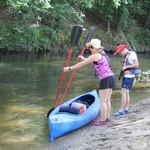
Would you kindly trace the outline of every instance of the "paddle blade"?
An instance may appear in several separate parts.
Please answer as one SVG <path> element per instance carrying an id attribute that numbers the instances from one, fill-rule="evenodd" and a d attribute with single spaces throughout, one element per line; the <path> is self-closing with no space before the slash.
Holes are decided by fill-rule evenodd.
<path id="1" fill-rule="evenodd" d="M 89 29 L 88 33 L 85 39 L 85 44 L 90 41 L 92 35 L 95 29 L 94 25 L 93 27 L 92 25 Z"/>
<path id="2" fill-rule="evenodd" d="M 54 107 L 50 109 L 47 114 L 47 118 L 48 118 L 50 114 L 55 108 Z"/>
<path id="3" fill-rule="evenodd" d="M 82 27 L 78 25 L 75 25 L 75 27 L 74 25 L 71 33 L 70 40 L 71 47 L 72 47 L 77 44 L 81 36 L 82 31 Z"/>

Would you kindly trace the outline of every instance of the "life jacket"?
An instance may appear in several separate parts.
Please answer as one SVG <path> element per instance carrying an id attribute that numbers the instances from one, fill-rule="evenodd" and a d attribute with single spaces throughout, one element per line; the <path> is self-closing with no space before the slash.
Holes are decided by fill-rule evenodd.
<path id="1" fill-rule="evenodd" d="M 132 74 L 136 75 L 140 72 L 139 71 L 137 67 L 135 68 L 129 68 L 125 70 L 124 69 L 124 74 Z M 132 52 L 129 52 L 125 55 L 123 63 L 123 67 L 126 66 L 132 65 L 129 61 L 129 59 L 128 59 L 130 55 Z"/>

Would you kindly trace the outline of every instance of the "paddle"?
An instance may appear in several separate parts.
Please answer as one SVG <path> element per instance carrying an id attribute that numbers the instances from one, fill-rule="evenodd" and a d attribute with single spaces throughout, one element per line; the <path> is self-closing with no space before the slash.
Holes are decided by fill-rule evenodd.
<path id="1" fill-rule="evenodd" d="M 125 70 L 122 70 L 122 68 L 121 69 L 118 79 L 119 80 L 122 78 Z M 126 55 L 125 54 L 124 59 L 122 62 L 122 67 L 124 66 L 125 60 Z M 129 48 L 131 49 L 131 47 L 130 47 L 128 42 L 127 41 L 126 39 L 126 43 L 127 43 Z M 127 69 L 126 68 L 126 70 L 127 70 Z"/>
<path id="2" fill-rule="evenodd" d="M 73 26 L 71 33 L 70 40 L 70 46 L 71 44 L 70 48 L 67 58 L 65 66 L 67 67 L 69 64 L 73 49 L 74 45 L 76 45 L 78 42 L 80 38 L 82 31 L 82 27 L 78 25 L 74 25 L 76 26 Z M 56 103 L 57 103 L 59 94 L 62 87 L 63 83 L 66 73 L 67 72 L 63 72 L 61 76 L 58 88 L 56 95 L 56 97 L 54 101 L 53 107 L 48 111 L 47 116 L 48 117 L 51 112 L 55 109 Z"/>
<path id="3" fill-rule="evenodd" d="M 62 96 L 61 101 L 60 99 L 60 104 L 62 104 L 64 100 L 64 98 L 65 98 L 67 93 L 69 89 L 73 78 L 75 74 L 76 70 L 73 70 L 71 75 L 68 81 L 65 91 Z M 92 25 L 89 29 L 89 31 L 85 39 L 85 44 L 90 41 L 92 35 L 95 29 L 94 25 L 93 27 Z M 85 45 L 84 46 L 81 51 L 80 56 L 82 56 L 83 55 L 86 48 Z M 77 61 L 75 62 L 78 63 L 79 62 L 81 58 L 78 57 Z"/>
<path id="4" fill-rule="evenodd" d="M 119 75 L 118 80 L 120 80 L 123 75 L 123 71 L 121 70 Z"/>
<path id="5" fill-rule="evenodd" d="M 121 69 L 118 79 L 119 80 L 123 77 L 123 73 L 124 71 L 122 69 L 121 67 Z M 124 66 L 124 61 L 122 61 L 122 67 Z"/>

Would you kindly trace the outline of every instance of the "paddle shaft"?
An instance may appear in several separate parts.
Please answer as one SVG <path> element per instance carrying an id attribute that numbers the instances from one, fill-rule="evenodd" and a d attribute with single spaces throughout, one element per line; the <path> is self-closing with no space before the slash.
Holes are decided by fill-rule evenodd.
<path id="1" fill-rule="evenodd" d="M 75 74 L 76 70 L 73 70 L 71 75 L 69 79 L 65 90 L 63 94 L 59 104 L 61 105 L 63 102 L 69 89 Z M 90 41 L 92 35 L 95 29 L 95 27 L 93 26 L 91 27 L 90 27 L 89 31 L 85 39 L 85 44 Z M 83 55 L 86 48 L 85 46 L 84 46 L 81 51 L 80 56 L 82 56 Z M 80 62 L 81 58 L 77 57 L 79 58 L 77 59 L 76 63 Z"/>
<path id="2" fill-rule="evenodd" d="M 72 80 L 75 74 L 76 70 L 73 70 L 68 82 L 65 90 L 63 94 L 59 104 L 61 105 L 63 102 L 69 89 L 72 82 Z M 81 52 L 80 55 L 81 56 L 82 56 L 85 50 L 85 47 L 84 47 Z M 80 62 L 81 57 L 80 59 L 79 56 L 76 63 Z"/>
<path id="3" fill-rule="evenodd" d="M 73 26 L 70 38 L 70 43 L 71 47 L 69 51 L 65 66 L 66 68 L 68 66 L 72 55 L 73 47 L 79 40 L 82 32 L 82 27 L 78 25 L 74 26 Z M 53 106 L 54 107 L 55 107 L 58 100 L 58 97 L 63 84 L 66 73 L 67 72 L 63 72 L 61 76 L 57 91 L 55 100 Z"/>
<path id="4" fill-rule="evenodd" d="M 123 75 L 123 71 L 121 70 L 119 75 L 118 80 L 120 80 Z"/>
<path id="5" fill-rule="evenodd" d="M 122 32 L 121 33 L 121 34 L 127 44 L 130 49 L 131 49 L 131 48 L 127 40 Z M 124 71 L 121 69 L 118 79 L 119 81 L 123 75 Z M 122 63 L 122 68 L 124 65 L 124 63 Z"/>
<path id="6" fill-rule="evenodd" d="M 61 76 L 58 88 L 55 100 L 53 106 L 54 108 L 56 106 L 58 99 L 58 97 L 62 87 L 66 73 L 67 72 L 63 72 Z M 71 57 L 73 49 L 72 46 L 69 51 L 69 52 L 65 66 L 67 67 L 69 64 Z"/>
<path id="7" fill-rule="evenodd" d="M 122 70 L 122 68 L 121 69 L 120 74 L 118 78 L 119 81 L 121 78 L 121 76 L 122 78 L 125 70 L 130 70 L 128 69 Z M 125 62 L 125 61 L 127 54 L 124 56 L 124 60 L 122 62 L 122 67 L 124 66 Z"/>

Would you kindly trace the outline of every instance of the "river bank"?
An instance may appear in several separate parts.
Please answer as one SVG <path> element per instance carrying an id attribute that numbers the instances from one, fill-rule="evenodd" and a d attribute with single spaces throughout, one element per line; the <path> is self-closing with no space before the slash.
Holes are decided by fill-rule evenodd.
<path id="1" fill-rule="evenodd" d="M 62 137 L 50 143 L 50 147 L 51 149 L 60 150 L 94 150 L 98 149 L 105 150 L 149 150 L 150 148 L 150 98 L 137 102 L 131 109 L 131 113 L 126 114 L 118 117 L 113 116 L 112 118 L 112 122 L 104 126 L 93 126 L 93 122 L 86 126 L 72 133 Z"/>

